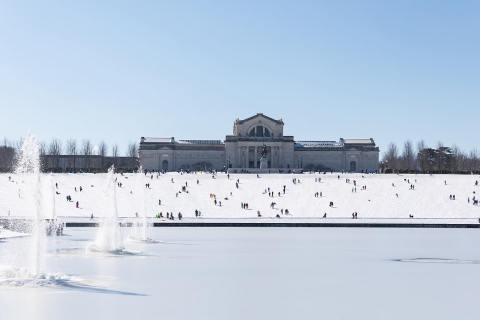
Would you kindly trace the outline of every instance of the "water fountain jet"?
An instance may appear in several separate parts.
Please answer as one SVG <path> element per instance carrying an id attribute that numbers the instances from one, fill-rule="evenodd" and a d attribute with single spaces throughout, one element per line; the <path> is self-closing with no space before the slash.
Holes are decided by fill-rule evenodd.
<path id="1" fill-rule="evenodd" d="M 135 184 L 136 186 L 136 193 L 134 193 L 138 195 L 138 200 L 141 204 L 141 210 L 142 214 L 137 216 L 133 224 L 134 226 L 134 235 L 129 238 L 133 240 L 147 243 L 155 243 L 155 240 L 149 238 L 149 225 L 146 206 L 147 204 L 146 188 L 143 184 L 142 178 L 144 177 L 143 170 L 142 166 L 140 166 L 136 174 Z"/>
<path id="2" fill-rule="evenodd" d="M 22 144 L 16 166 L 15 173 L 18 180 L 23 181 L 23 193 L 26 197 L 26 203 L 30 201 L 32 205 L 33 217 L 26 219 L 28 228 L 31 234 L 30 239 L 24 239 L 24 241 L 20 241 L 7 250 L 6 259 L 10 259 L 12 264 L 0 267 L 0 283 L 15 283 L 16 285 L 27 284 L 45 283 L 46 279 L 51 280 L 56 277 L 44 273 L 44 260 L 47 252 L 46 239 L 46 228 L 44 212 L 44 207 L 41 168 L 39 145 L 36 138 L 32 135 L 27 135 Z"/>
<path id="3" fill-rule="evenodd" d="M 88 251 L 97 252 L 116 253 L 121 254 L 125 249 L 122 232 L 118 216 L 117 189 L 117 182 L 115 176 L 115 170 L 113 165 L 108 171 L 106 178 L 105 195 L 107 199 L 107 203 L 111 202 L 107 210 L 109 214 L 105 216 L 97 233 L 95 241 L 88 247 Z"/>
<path id="4" fill-rule="evenodd" d="M 46 240 L 45 225 L 42 208 L 41 172 L 39 145 L 37 140 L 34 136 L 29 134 L 24 140 L 20 151 L 20 155 L 16 166 L 15 173 L 30 182 L 30 193 L 33 197 L 34 211 L 34 216 L 31 222 L 31 226 L 32 242 L 31 247 L 32 253 L 30 254 L 31 258 L 29 270 L 33 276 L 37 276 L 41 274 L 43 266 L 43 260 L 45 253 Z"/>

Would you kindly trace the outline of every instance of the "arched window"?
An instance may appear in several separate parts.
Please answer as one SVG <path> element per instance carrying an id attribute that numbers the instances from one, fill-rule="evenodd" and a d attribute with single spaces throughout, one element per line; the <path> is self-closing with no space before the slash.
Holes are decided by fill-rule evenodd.
<path id="1" fill-rule="evenodd" d="M 163 160 L 162 163 L 162 170 L 164 171 L 168 171 L 168 162 L 167 160 Z"/>
<path id="2" fill-rule="evenodd" d="M 264 135 L 263 130 L 263 126 L 257 126 L 256 129 L 256 137 L 263 137 Z"/>
<path id="3" fill-rule="evenodd" d="M 253 137 L 271 137 L 272 135 L 269 129 L 263 126 L 260 125 L 252 128 L 251 128 L 248 134 L 248 136 Z"/>

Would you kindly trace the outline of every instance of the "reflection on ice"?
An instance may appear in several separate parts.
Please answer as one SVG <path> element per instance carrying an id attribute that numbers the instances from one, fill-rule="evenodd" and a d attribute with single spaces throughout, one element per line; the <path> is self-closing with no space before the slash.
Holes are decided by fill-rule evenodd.
<path id="1" fill-rule="evenodd" d="M 107 249 L 104 247 L 98 247 L 94 242 L 87 247 L 86 252 L 88 254 L 99 254 L 107 256 L 134 256 L 142 254 L 140 253 L 142 252 L 128 250 L 124 248 L 112 249 Z"/>
<path id="2" fill-rule="evenodd" d="M 480 260 L 466 260 L 462 259 L 440 258 L 435 258 L 429 257 L 431 258 L 416 258 L 398 259 L 394 259 L 392 260 L 396 262 L 413 263 L 419 263 L 438 264 L 480 264 Z"/>
<path id="3" fill-rule="evenodd" d="M 127 239 L 128 241 L 133 242 L 144 243 L 148 244 L 152 244 L 159 243 L 158 241 L 150 238 L 140 238 L 132 236 L 129 236 Z"/>
<path id="4" fill-rule="evenodd" d="M 63 274 L 33 274 L 26 269 L 21 268 L 1 267 L 0 270 L 0 286 L 4 286 L 30 288 L 51 288 L 75 290 L 95 293 L 128 295 L 135 296 L 146 296 L 143 294 L 116 290 L 95 286 L 80 278 Z"/>

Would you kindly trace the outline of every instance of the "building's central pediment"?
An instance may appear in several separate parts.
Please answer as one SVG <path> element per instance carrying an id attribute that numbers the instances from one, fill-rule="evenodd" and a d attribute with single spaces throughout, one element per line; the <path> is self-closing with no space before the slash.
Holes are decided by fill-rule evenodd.
<path id="1" fill-rule="evenodd" d="M 235 121 L 234 126 L 233 134 L 236 136 L 240 136 L 261 137 L 283 137 L 283 122 L 281 119 L 277 120 L 267 116 L 259 112 L 258 114 L 242 120 L 238 119 Z"/>
<path id="2" fill-rule="evenodd" d="M 237 123 L 242 124 L 250 122 L 260 121 L 265 120 L 263 121 L 272 122 L 281 125 L 283 125 L 283 120 L 281 119 L 277 120 L 265 115 L 262 113 L 258 113 L 255 115 L 242 120 L 237 120 Z"/>

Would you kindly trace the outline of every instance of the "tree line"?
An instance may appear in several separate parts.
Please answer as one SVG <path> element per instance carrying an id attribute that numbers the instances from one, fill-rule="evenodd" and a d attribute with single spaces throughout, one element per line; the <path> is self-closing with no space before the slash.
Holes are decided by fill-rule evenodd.
<path id="1" fill-rule="evenodd" d="M 50 162 L 58 165 L 62 157 L 69 156 L 73 161 L 73 166 L 75 169 L 77 159 L 82 157 L 83 166 L 88 168 L 91 156 L 99 156 L 103 158 L 109 157 L 114 159 L 122 157 L 119 145 L 113 144 L 110 148 L 105 141 L 101 141 L 95 146 L 90 139 L 81 140 L 80 142 L 75 139 L 69 139 L 64 142 L 54 137 L 50 142 L 39 142 L 39 152 L 42 160 L 48 158 Z M 0 146 L 0 171 L 11 171 L 15 164 L 16 159 L 20 152 L 24 140 L 11 141 L 4 139 Z M 132 141 L 127 147 L 124 153 L 124 157 L 135 159 L 138 158 L 138 144 Z"/>
<path id="2" fill-rule="evenodd" d="M 435 173 L 476 173 L 480 172 L 480 160 L 478 152 L 475 148 L 469 152 L 465 152 L 456 146 L 452 147 L 445 146 L 439 141 L 435 147 L 428 147 L 423 140 L 419 141 L 415 148 L 411 140 L 405 141 L 401 150 L 395 143 L 390 143 L 387 148 L 380 164 L 380 169 L 384 172 L 402 172 Z"/>

